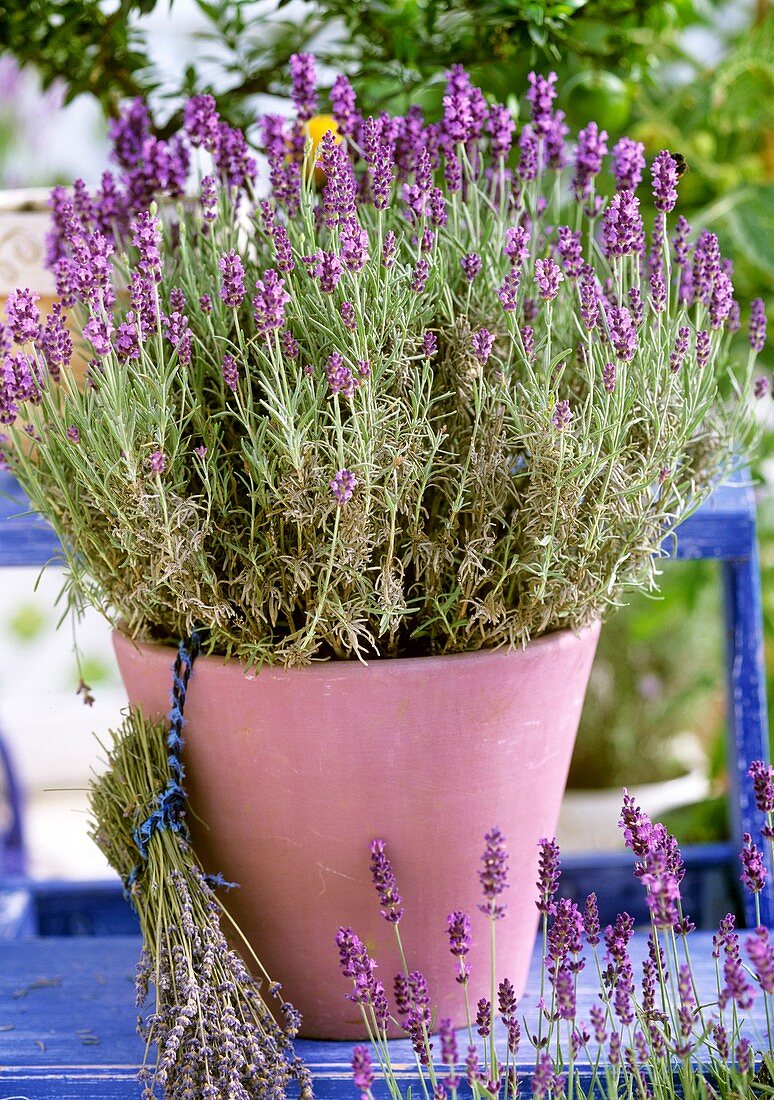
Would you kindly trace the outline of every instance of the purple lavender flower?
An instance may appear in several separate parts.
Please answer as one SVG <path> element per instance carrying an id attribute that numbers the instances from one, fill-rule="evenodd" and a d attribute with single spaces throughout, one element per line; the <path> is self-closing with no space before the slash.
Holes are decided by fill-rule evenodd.
<path id="1" fill-rule="evenodd" d="M 760 812 L 766 814 L 774 812 L 774 767 L 761 760 L 756 760 L 749 766 L 748 775 L 752 779 L 756 805 Z"/>
<path id="2" fill-rule="evenodd" d="M 629 303 L 629 307 L 635 328 L 639 328 L 642 325 L 644 313 L 640 290 L 637 286 L 632 286 L 627 295 Z"/>
<path id="3" fill-rule="evenodd" d="M 80 443 L 80 432 L 76 425 L 71 425 L 66 429 L 65 434 L 68 440 L 75 444 Z"/>
<path id="4" fill-rule="evenodd" d="M 764 300 L 760 298 L 756 298 L 751 303 L 751 309 L 749 333 L 749 342 L 750 346 L 755 353 L 761 352 L 765 346 L 767 329 L 767 323 Z"/>
<path id="5" fill-rule="evenodd" d="M 108 124 L 108 135 L 113 147 L 112 159 L 121 166 L 128 169 L 134 167 L 141 158 L 145 144 L 151 133 L 151 121 L 146 104 L 139 96 L 123 109 L 118 119 L 110 120 Z"/>
<path id="6" fill-rule="evenodd" d="M 677 162 L 668 151 L 662 150 L 655 158 L 651 169 L 653 182 L 652 192 L 656 209 L 661 212 L 668 213 L 674 208 L 677 200 L 677 187 L 678 179 Z"/>
<path id="7" fill-rule="evenodd" d="M 511 312 L 517 310 L 517 299 L 521 276 L 521 270 L 514 268 L 507 273 L 501 287 L 497 290 L 497 294 L 502 304 L 503 310 L 507 312 Z"/>
<path id="8" fill-rule="evenodd" d="M 449 948 L 452 955 L 459 960 L 459 972 L 456 980 L 462 984 L 468 979 L 469 969 L 465 959 L 469 952 L 472 944 L 470 918 L 465 912 L 457 910 L 447 916 L 447 932 L 449 940 Z"/>
<path id="9" fill-rule="evenodd" d="M 356 217 L 350 217 L 342 224 L 340 230 L 341 261 L 349 271 L 358 272 L 362 270 L 368 258 L 368 232 L 361 227 Z"/>
<path id="10" fill-rule="evenodd" d="M 273 238 L 277 268 L 280 272 L 288 273 L 294 270 L 294 263 L 292 253 L 292 249 L 286 228 L 282 225 L 275 225 L 273 232 Z"/>
<path id="11" fill-rule="evenodd" d="M 774 993 L 774 946 L 770 943 L 768 929 L 759 926 L 746 938 L 745 945 L 748 957 L 755 972 L 756 979 L 764 992 L 769 994 Z"/>
<path id="12" fill-rule="evenodd" d="M 703 230 L 697 241 L 694 249 L 692 270 L 693 296 L 709 306 L 715 281 L 722 272 L 718 236 Z"/>
<path id="13" fill-rule="evenodd" d="M 474 354 L 482 365 L 486 364 L 491 354 L 495 337 L 488 329 L 482 328 L 473 334 L 471 342 Z"/>
<path id="14" fill-rule="evenodd" d="M 300 349 L 299 343 L 288 329 L 284 329 L 281 335 L 281 345 L 284 356 L 291 361 L 295 360 L 299 357 Z"/>
<path id="15" fill-rule="evenodd" d="M 430 266 L 429 261 L 422 259 L 417 262 L 414 268 L 411 283 L 411 288 L 414 293 L 418 294 L 423 292 L 426 286 L 430 270 Z"/>
<path id="16" fill-rule="evenodd" d="M 531 1084 L 532 1095 L 535 1100 L 543 1100 L 553 1092 L 555 1083 L 555 1076 L 551 1057 L 545 1049 L 539 1054 Z"/>
<path id="17" fill-rule="evenodd" d="M 8 326 L 17 344 L 21 345 L 38 339 L 40 332 L 40 313 L 36 304 L 40 299 L 40 295 L 31 291 L 27 288 L 22 290 L 17 289 L 9 295 L 6 301 L 6 311 Z"/>
<path id="18" fill-rule="evenodd" d="M 140 355 L 140 348 L 138 326 L 135 322 L 134 311 L 129 311 L 126 316 L 126 320 L 118 326 L 114 342 L 115 352 L 120 362 L 139 359 Z"/>
<path id="19" fill-rule="evenodd" d="M 229 354 L 224 354 L 221 369 L 223 380 L 226 386 L 233 392 L 237 390 L 239 378 L 239 370 L 235 358 Z"/>
<path id="20" fill-rule="evenodd" d="M 684 326 L 680 326 L 673 350 L 670 355 L 669 365 L 672 373 L 677 373 L 681 368 L 687 352 L 690 330 Z"/>
<path id="21" fill-rule="evenodd" d="M 292 100 L 299 120 L 307 121 L 317 112 L 317 87 L 314 56 L 307 53 L 298 53 L 291 55 L 289 65 L 292 84 Z"/>
<path id="22" fill-rule="evenodd" d="M 528 75 L 529 88 L 526 97 L 530 105 L 532 121 L 537 131 L 542 134 L 546 133 L 551 124 L 553 113 L 553 103 L 557 94 L 556 83 L 558 78 L 556 73 L 552 71 L 545 77 L 532 71 Z"/>
<path id="23" fill-rule="evenodd" d="M 592 893 L 587 896 L 584 908 L 583 921 L 584 930 L 587 942 L 592 947 L 596 946 L 600 941 L 600 923 L 598 906 L 596 893 Z"/>
<path id="24" fill-rule="evenodd" d="M 531 125 L 527 123 L 522 129 L 518 143 L 520 151 L 520 157 L 517 172 L 519 178 L 525 182 L 533 181 L 537 178 L 539 163 L 539 144 L 538 139 Z"/>
<path id="25" fill-rule="evenodd" d="M 457 1042 L 452 1020 L 448 1018 L 442 1018 L 439 1023 L 439 1029 L 441 1044 L 441 1062 L 449 1068 L 449 1072 L 441 1083 L 442 1088 L 457 1089 L 461 1083 L 460 1079 L 455 1073 L 455 1069 L 458 1058 Z M 434 1095 L 434 1100 L 438 1099 Z"/>
<path id="26" fill-rule="evenodd" d="M 635 252 L 641 252 L 644 245 L 644 230 L 641 216 L 639 212 L 639 200 L 631 190 L 624 190 L 616 193 L 610 202 L 602 218 L 601 229 L 604 244 L 605 254 L 608 258 L 625 256 Z"/>
<path id="27" fill-rule="evenodd" d="M 573 1020 L 575 1016 L 576 1006 L 575 986 L 572 972 L 567 964 L 561 964 L 554 973 L 553 983 L 556 995 L 556 1004 L 559 1017 L 564 1020 Z"/>
<path id="28" fill-rule="evenodd" d="M 645 166 L 644 145 L 640 142 L 636 142 L 626 137 L 622 137 L 612 149 L 613 163 L 612 170 L 616 183 L 617 190 L 634 192 L 641 181 Z"/>
<path id="29" fill-rule="evenodd" d="M 525 358 L 529 361 L 534 361 L 535 356 L 534 333 L 532 328 L 528 325 L 524 325 L 521 329 L 520 332 Z"/>
<path id="30" fill-rule="evenodd" d="M 138 268 L 146 277 L 156 282 L 161 282 L 161 255 L 159 250 L 160 232 L 160 224 L 158 219 L 148 211 L 139 213 L 132 224 L 132 242 L 139 254 Z"/>
<path id="31" fill-rule="evenodd" d="M 342 265 L 339 257 L 334 253 L 324 251 L 320 253 L 319 264 L 320 289 L 325 293 L 333 293 L 340 280 L 342 272 Z"/>
<path id="32" fill-rule="evenodd" d="M 556 838 L 540 838 L 539 843 L 539 856 L 537 888 L 538 892 L 537 907 L 540 913 L 547 914 L 551 911 L 552 903 L 557 890 L 560 877 L 560 850 Z"/>
<path id="33" fill-rule="evenodd" d="M 331 492 L 338 505 L 342 506 L 348 503 L 352 496 L 357 483 L 357 479 L 353 473 L 345 469 L 339 469 L 330 483 Z"/>
<path id="34" fill-rule="evenodd" d="M 387 921 L 395 924 L 399 923 L 403 913 L 402 900 L 398 891 L 397 883 L 391 863 L 385 851 L 385 842 L 380 839 L 376 839 L 371 842 L 371 863 L 370 868 L 373 882 L 382 905 L 381 914 Z"/>
<path id="35" fill-rule="evenodd" d="M 495 103 L 490 107 L 485 129 L 490 135 L 490 146 L 492 154 L 497 159 L 506 158 L 510 152 L 515 128 L 515 124 L 510 111 L 503 104 Z"/>
<path id="36" fill-rule="evenodd" d="M 662 313 L 666 307 L 666 286 L 662 272 L 658 270 L 651 275 L 649 280 L 650 286 L 650 301 L 653 311 L 658 314 Z"/>
<path id="37" fill-rule="evenodd" d="M 570 278 L 577 278 L 582 273 L 583 263 L 581 237 L 580 232 L 574 232 L 567 226 L 561 226 L 558 230 L 558 251 L 561 257 L 565 273 Z"/>
<path id="38" fill-rule="evenodd" d="M 562 431 L 569 427 L 572 419 L 572 415 L 569 400 L 560 400 L 556 402 L 551 418 L 551 422 L 557 430 Z"/>
<path id="39" fill-rule="evenodd" d="M 90 341 L 97 356 L 103 358 L 111 352 L 111 338 L 113 329 L 112 322 L 109 318 L 100 318 L 92 316 L 83 328 L 83 336 Z"/>
<path id="40" fill-rule="evenodd" d="M 383 247 L 382 260 L 382 264 L 384 268 L 389 270 L 395 264 L 396 238 L 395 234 L 392 230 L 388 230 L 385 234 Z"/>
<path id="41" fill-rule="evenodd" d="M 220 295 L 223 302 L 230 308 L 238 308 L 244 300 L 246 293 L 244 281 L 244 268 L 240 257 L 233 249 L 228 253 L 223 253 L 218 262 L 218 267 L 222 274 L 222 278 Z"/>
<path id="42" fill-rule="evenodd" d="M 356 328 L 356 322 L 355 311 L 352 303 L 348 301 L 343 301 L 340 307 L 340 313 L 345 328 L 352 331 Z"/>
<path id="43" fill-rule="evenodd" d="M 606 393 L 611 394 L 614 392 L 616 383 L 616 365 L 612 362 L 607 362 L 603 369 L 603 386 Z"/>
<path id="44" fill-rule="evenodd" d="M 767 876 L 767 872 L 762 852 L 753 842 L 750 833 L 743 833 L 743 847 L 740 853 L 742 868 L 741 880 L 750 892 L 754 894 L 763 890 Z"/>
<path id="45" fill-rule="evenodd" d="M 384 139 L 382 127 L 370 116 L 365 123 L 364 154 L 371 178 L 371 191 L 373 203 L 377 210 L 385 210 L 389 204 L 394 172 L 394 154 L 390 143 Z"/>
<path id="46" fill-rule="evenodd" d="M 696 335 L 696 359 L 698 368 L 703 369 L 709 361 L 711 350 L 711 340 L 709 332 L 705 330 L 699 330 Z"/>
<path id="47" fill-rule="evenodd" d="M 346 137 L 351 137 L 355 136 L 362 122 L 362 118 L 356 107 L 356 93 L 346 76 L 339 74 L 334 81 L 329 94 L 333 114 L 341 134 Z"/>
<path id="48" fill-rule="evenodd" d="M 623 802 L 619 825 L 623 832 L 624 843 L 634 854 L 640 858 L 644 857 L 653 847 L 653 826 L 649 817 L 639 807 L 633 798 L 624 787 L 623 792 Z"/>
<path id="49" fill-rule="evenodd" d="M 736 1047 L 735 1056 L 737 1067 L 740 1074 L 745 1075 L 749 1074 L 753 1068 L 753 1064 L 752 1047 L 749 1039 L 745 1038 L 740 1039 Z"/>
<path id="50" fill-rule="evenodd" d="M 161 450 L 155 450 L 150 455 L 148 459 L 148 466 L 151 473 L 155 475 L 159 475 L 163 473 L 165 468 L 166 462 L 164 454 Z"/>
<path id="51" fill-rule="evenodd" d="M 219 139 L 219 131 L 220 119 L 214 98 L 208 94 L 202 94 L 190 98 L 186 103 L 184 109 L 184 126 L 191 144 L 195 147 L 202 147 L 212 154 L 215 150 Z"/>
<path id="52" fill-rule="evenodd" d="M 362 1097 L 367 1097 L 375 1079 L 370 1053 L 367 1047 L 359 1045 L 353 1048 L 352 1057 L 352 1066 L 353 1078 L 356 1089 L 360 1091 Z"/>
<path id="53" fill-rule="evenodd" d="M 687 264 L 688 254 L 688 242 L 691 231 L 691 227 L 687 220 L 683 215 L 679 215 L 676 222 L 675 229 L 675 234 L 673 241 L 675 262 L 677 266 L 683 267 Z"/>
<path id="54" fill-rule="evenodd" d="M 520 269 L 525 261 L 529 259 L 530 253 L 529 245 L 530 239 L 530 232 L 522 226 L 510 227 L 506 230 L 503 251 L 510 261 L 513 267 Z"/>
<path id="55" fill-rule="evenodd" d="M 258 292 L 253 298 L 252 302 L 254 319 L 258 333 L 266 335 L 273 330 L 283 328 L 285 323 L 285 307 L 291 296 L 284 290 L 285 282 L 274 269 L 267 269 L 262 278 L 256 281 L 255 285 Z"/>
<path id="56" fill-rule="evenodd" d="M 601 169 L 604 157 L 607 153 L 607 132 L 599 130 L 596 122 L 590 122 L 586 128 L 579 132 L 575 158 L 575 171 L 572 181 L 572 188 L 578 199 L 586 200 L 590 197 L 593 182 Z"/>
<path id="57" fill-rule="evenodd" d="M 593 268 L 586 266 L 583 271 L 579 286 L 581 304 L 580 309 L 581 319 L 584 326 L 588 331 L 592 331 L 597 325 L 600 317 L 599 306 L 599 297 Z"/>
<path id="58" fill-rule="evenodd" d="M 49 315 L 46 319 L 41 336 L 41 347 L 51 377 L 54 381 L 58 381 L 62 369 L 68 367 L 71 361 L 73 346 L 70 334 L 66 327 L 61 302 L 55 302 Z"/>
<path id="59" fill-rule="evenodd" d="M 617 357 L 625 362 L 629 362 L 634 357 L 637 347 L 637 335 L 630 312 L 625 306 L 610 308 L 607 313 L 607 319 L 611 342 Z"/>
<path id="60" fill-rule="evenodd" d="M 221 177 L 233 188 L 243 188 L 248 180 L 256 178 L 257 166 L 255 159 L 251 154 L 242 130 L 232 128 L 224 122 L 220 122 L 218 140 L 214 158 L 215 164 Z M 288 166 L 288 171 L 292 165 L 292 161 Z M 287 202 L 287 193 L 283 196 Z"/>
<path id="61" fill-rule="evenodd" d="M 733 286 L 729 277 L 726 273 L 721 271 L 714 280 L 710 301 L 710 324 L 713 329 L 721 329 L 726 319 L 730 314 L 733 300 Z"/>
<path id="62" fill-rule="evenodd" d="M 475 1021 L 478 1035 L 484 1038 L 488 1037 L 491 1030 L 491 1003 L 485 998 L 481 998 L 477 1004 L 477 1011 Z"/>
<path id="63" fill-rule="evenodd" d="M 466 278 L 469 282 L 473 282 L 482 269 L 482 263 L 480 255 L 474 252 L 470 252 L 461 257 L 460 263 L 464 274 Z"/>
<path id="64" fill-rule="evenodd" d="M 678 920 L 677 906 L 680 896 L 678 883 L 668 864 L 665 852 L 661 849 L 655 849 L 645 854 L 640 878 L 646 890 L 646 898 L 653 925 L 657 928 L 674 927 Z"/>
<path id="65" fill-rule="evenodd" d="M 344 364 L 343 356 L 338 352 L 333 352 L 328 358 L 325 369 L 332 395 L 341 394 L 346 397 L 352 397 L 355 387 L 355 379 L 349 367 Z"/>
<path id="66" fill-rule="evenodd" d="M 482 856 L 483 869 L 478 872 L 486 904 L 479 907 L 485 914 L 495 919 L 502 918 L 506 906 L 498 904 L 496 900 L 508 887 L 507 875 L 508 869 L 508 857 L 505 845 L 505 838 L 498 827 L 494 827 L 485 836 L 485 849 Z"/>
<path id="67" fill-rule="evenodd" d="M 376 964 L 370 957 L 364 944 L 351 928 L 340 927 L 336 936 L 336 943 L 339 953 L 339 960 L 343 975 L 352 980 L 354 989 L 347 997 L 355 1004 L 368 1004 L 373 1002 L 376 984 L 373 972 Z M 332 491 L 336 496 L 335 480 L 331 484 Z M 340 474 L 349 474 L 344 469 Z"/>
<path id="68" fill-rule="evenodd" d="M 540 297 L 545 301 L 551 301 L 557 297 L 560 284 L 564 279 L 564 275 L 551 257 L 544 259 L 538 258 L 535 263 L 535 273 L 534 280 L 538 287 Z"/>
<path id="69" fill-rule="evenodd" d="M 426 358 L 432 358 L 436 354 L 437 348 L 437 335 L 432 331 L 429 330 L 424 333 L 423 340 L 423 353 Z"/>

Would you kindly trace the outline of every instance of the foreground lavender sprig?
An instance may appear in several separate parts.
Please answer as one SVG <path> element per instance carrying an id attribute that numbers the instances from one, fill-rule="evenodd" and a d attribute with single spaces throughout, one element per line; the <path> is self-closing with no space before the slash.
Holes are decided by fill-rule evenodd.
<path id="1" fill-rule="evenodd" d="M 682 857 L 675 841 L 662 824 L 654 824 L 625 790 L 620 822 L 627 845 L 637 858 L 634 874 L 645 888 L 651 923 L 639 979 L 634 961 L 634 919 L 624 912 L 601 931 L 596 895 L 590 894 L 582 912 L 572 900 L 558 896 L 559 850 L 555 841 L 541 840 L 538 905 L 544 923 L 542 981 L 536 1008 L 537 1030 L 507 977 L 494 986 L 492 996 L 479 999 L 472 1012 L 467 1004 L 468 956 L 471 939 L 470 919 L 460 910 L 448 916 L 449 943 L 465 1003 L 467 1054 L 461 1066 L 457 1038 L 450 1019 L 439 1020 L 442 1065 L 447 1072 L 440 1082 L 433 1067 L 428 1029 L 431 1013 L 426 985 L 420 973 L 402 973 L 395 981 L 395 1020 L 401 1022 L 415 1049 L 420 1086 L 429 1099 L 456 1098 L 465 1078 L 474 1100 L 507 1100 L 593 1096 L 609 1100 L 657 1095 L 667 1100 L 679 1095 L 726 1100 L 758 1095 L 757 1087 L 774 1071 L 771 1000 L 774 995 L 774 945 L 766 928 L 758 927 L 741 938 L 732 913 L 723 918 L 711 946 L 717 974 L 716 994 L 698 996 L 688 937 L 692 927 L 681 906 Z M 403 1100 L 400 1076 L 386 1041 L 389 1008 L 379 985 L 380 1011 L 375 1013 L 377 964 L 350 929 L 341 929 L 337 940 L 344 974 L 353 982 L 352 1000 L 361 1005 L 379 1068 L 393 1100 Z M 499 829 L 492 829 L 485 838 L 485 868 L 479 873 L 486 897 L 499 896 L 507 855 Z M 773 769 L 758 761 L 752 766 L 759 809 L 768 816 L 774 800 Z M 744 1016 L 763 997 L 769 1050 L 756 1054 Z M 377 1080 L 369 1047 L 357 1047 L 352 1056 L 356 1089 L 370 1091 Z M 381 840 L 372 845 L 377 893 L 394 892 L 394 873 Z M 760 890 L 759 854 L 748 837 L 742 859 L 744 881 L 756 892 Z M 579 1010 L 578 975 L 598 975 L 598 995 L 586 1014 Z M 530 1062 L 522 1049 L 525 1038 L 534 1050 L 529 1084 L 519 1078 L 516 1066 Z M 495 1042 L 495 1012 L 504 1028 Z M 522 1019 L 530 1029 L 523 1036 Z"/>
<path id="2" fill-rule="evenodd" d="M 139 916 L 144 945 L 136 980 L 138 1008 L 145 1004 L 151 984 L 156 992 L 152 1011 L 139 1017 L 138 1027 L 147 1044 L 147 1056 L 156 1047 L 156 1059 L 146 1063 L 141 1072 L 146 1100 L 162 1095 L 169 1100 L 223 1100 L 227 1097 L 283 1097 L 290 1083 L 295 1082 L 304 1100 L 312 1098 L 311 1077 L 293 1051 L 292 1041 L 300 1025 L 299 1013 L 281 996 L 281 986 L 272 983 L 246 946 L 251 971 L 225 938 L 224 927 L 238 940 L 236 926 L 230 926 L 227 910 L 216 897 L 182 832 L 160 828 L 147 837 L 144 861 L 135 842 L 135 830 L 149 818 L 168 782 L 167 733 L 163 727 L 145 722 L 137 712 L 131 712 L 107 749 L 109 770 L 91 786 L 92 836 L 127 886 L 130 899 Z M 276 1002 L 276 1014 L 267 1006 L 267 996 Z"/>

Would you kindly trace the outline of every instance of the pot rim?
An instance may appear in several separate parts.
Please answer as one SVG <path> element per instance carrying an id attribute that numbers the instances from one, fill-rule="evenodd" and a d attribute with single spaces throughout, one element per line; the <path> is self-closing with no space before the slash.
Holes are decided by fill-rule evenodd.
<path id="1" fill-rule="evenodd" d="M 285 677 L 290 674 L 301 674 L 329 677 L 333 674 L 366 675 L 377 668 L 391 674 L 403 671 L 447 667 L 449 663 L 479 663 L 487 658 L 491 661 L 514 659 L 525 659 L 543 649 L 558 650 L 583 643 L 598 635 L 601 628 L 601 620 L 596 621 L 578 631 L 568 628 L 542 635 L 529 641 L 525 646 L 513 647 L 501 646 L 449 654 L 418 657 L 372 658 L 368 661 L 323 659 L 297 668 L 265 664 L 261 667 L 255 666 L 244 674 L 250 678 L 255 678 L 260 674 Z M 113 648 L 133 649 L 139 654 L 147 656 L 165 654 L 165 660 L 171 659 L 170 655 L 176 652 L 176 646 L 134 640 L 121 630 L 113 628 Z M 197 658 L 197 666 L 229 668 L 245 664 L 236 659 L 213 654 L 204 654 Z"/>

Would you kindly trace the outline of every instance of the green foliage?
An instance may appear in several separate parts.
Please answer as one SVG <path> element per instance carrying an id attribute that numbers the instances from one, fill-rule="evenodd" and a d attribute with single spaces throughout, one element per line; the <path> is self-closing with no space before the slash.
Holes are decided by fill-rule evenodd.
<path id="1" fill-rule="evenodd" d="M 687 310 L 676 303 L 676 274 L 669 276 L 671 306 L 663 313 L 647 299 L 633 357 L 620 352 L 612 390 L 600 384 L 612 352 L 612 328 L 588 329 L 581 320 L 577 279 L 569 275 L 541 298 L 537 273 L 562 223 L 578 225 L 584 257 L 621 302 L 641 278 L 638 255 L 606 259 L 594 231 L 595 214 L 582 202 L 567 199 L 559 172 L 526 181 L 507 203 L 498 201 L 506 165 L 483 146 L 456 146 L 465 185 L 440 196 L 443 208 L 426 243 L 429 214 L 407 219 L 398 188 L 386 210 L 362 201 L 353 222 L 322 210 L 308 159 L 291 217 L 281 204 L 237 213 L 232 192 L 221 189 L 219 218 L 209 227 L 196 204 L 180 210 L 164 241 L 164 277 L 152 286 L 153 315 L 133 358 L 107 349 L 84 392 L 69 377 L 47 383 L 22 413 L 38 440 L 34 456 L 19 446 L 10 461 L 37 508 L 51 519 L 67 546 L 75 595 L 94 602 L 136 637 L 170 640 L 205 627 L 213 649 L 252 661 L 303 664 L 313 659 L 450 653 L 519 642 L 564 627 L 580 628 L 618 605 L 627 591 L 653 587 L 661 537 L 691 511 L 754 438 L 748 399 L 755 356 L 736 362 L 722 327 L 712 328 L 710 363 L 697 369 L 694 334 L 710 322 L 702 301 Z M 241 253 L 246 284 L 259 290 L 275 262 L 274 219 L 288 230 L 294 267 L 285 263 L 283 315 L 262 330 L 248 301 L 232 310 L 222 300 L 219 262 L 231 248 Z M 503 249 L 507 233 L 527 214 L 532 228 L 512 309 L 504 310 L 499 293 L 513 265 Z M 115 331 L 131 320 L 122 301 L 138 253 L 122 241 L 112 271 L 119 302 L 110 320 Z M 186 358 L 170 332 L 173 290 L 184 292 L 191 345 Z M 677 333 L 684 326 L 691 341 L 684 370 L 669 369 Z M 336 498 L 331 482 L 344 470 L 355 476 L 352 500 Z M 459 261 L 472 252 L 481 257 L 480 275 L 468 280 Z M 340 278 L 325 288 L 319 271 L 324 258 L 339 265 Z M 233 394 L 222 374 L 224 352 L 235 360 L 238 378 Z M 344 238 L 364 233 L 365 254 L 353 263 Z M 349 392 L 329 381 L 335 354 L 350 382 Z M 394 265 L 381 262 L 387 231 L 398 238 Z M 105 324 L 104 308 L 92 294 L 90 330 Z M 285 355 L 281 326 L 299 343 L 298 359 Z M 494 336 L 491 354 L 475 349 L 484 328 Z M 437 337 L 437 352 L 424 350 L 428 330 Z M 525 318 L 534 330 L 534 352 L 528 347 Z M 415 285 L 426 262 L 426 288 Z M 724 397 L 732 379 L 739 397 Z"/>

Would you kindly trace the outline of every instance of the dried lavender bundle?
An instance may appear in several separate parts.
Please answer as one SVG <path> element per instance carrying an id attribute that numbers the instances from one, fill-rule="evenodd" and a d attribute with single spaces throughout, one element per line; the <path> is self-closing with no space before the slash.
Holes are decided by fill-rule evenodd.
<path id="1" fill-rule="evenodd" d="M 222 920 L 230 921 L 227 910 L 214 894 L 183 832 L 171 826 L 154 829 L 143 844 L 144 859 L 136 839 L 159 807 L 170 782 L 165 726 L 151 723 L 132 710 L 107 748 L 108 771 L 91 785 L 92 837 L 123 880 L 140 921 L 144 944 L 136 975 L 137 1007 L 145 1004 L 151 983 L 155 988 L 155 1005 L 150 1013 L 138 1017 L 138 1028 L 146 1043 L 146 1058 L 141 1074 L 144 1100 L 162 1095 L 170 1100 L 241 1100 L 257 1097 L 280 1100 L 293 1081 L 303 1100 L 312 1097 L 311 1077 L 291 1046 L 301 1019 L 251 952 L 250 963 L 258 977 L 252 976 L 240 955 L 227 944 Z M 280 1023 L 266 1003 L 265 992 L 278 1002 Z M 155 1065 L 150 1051 L 156 1046 Z"/>

